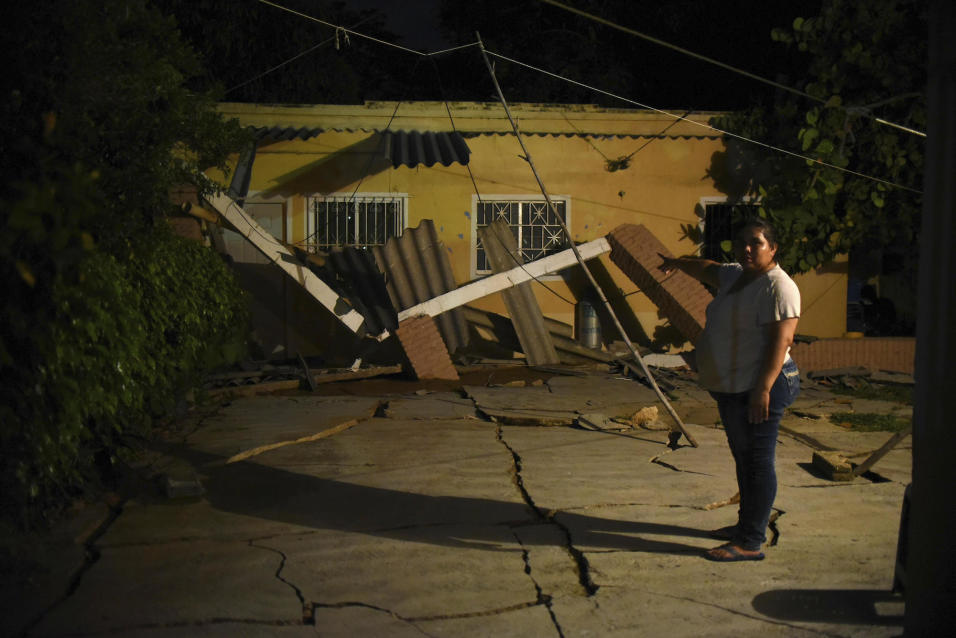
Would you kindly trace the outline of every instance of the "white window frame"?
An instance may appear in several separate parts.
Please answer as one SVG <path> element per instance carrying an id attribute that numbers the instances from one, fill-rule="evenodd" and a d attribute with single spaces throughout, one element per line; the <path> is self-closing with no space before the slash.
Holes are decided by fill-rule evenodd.
<path id="1" fill-rule="evenodd" d="M 478 213 L 479 199 L 477 195 L 472 194 L 471 217 L 470 270 L 472 279 L 493 274 L 491 269 L 478 270 Z M 480 202 L 486 204 L 490 202 L 505 202 L 523 204 L 534 202 L 545 203 L 543 195 L 488 194 L 481 196 Z M 564 223 L 570 229 L 572 209 L 570 196 L 548 194 L 553 204 L 564 204 Z M 560 279 L 560 274 L 553 274 L 538 278 L 549 280 Z M 567 249 L 568 245 L 563 245 L 558 249 L 546 252 L 545 256 Z M 522 227 L 519 227 L 519 249 L 521 245 L 520 231 Z"/>
<path id="2" fill-rule="evenodd" d="M 400 230 L 396 236 L 400 236 L 408 226 L 408 193 L 389 193 L 364 192 L 354 193 L 350 192 L 336 192 L 334 193 L 319 193 L 306 196 L 305 200 L 305 240 L 303 244 L 308 251 L 312 253 L 328 250 L 333 245 L 321 245 L 314 240 L 318 231 L 316 215 L 313 209 L 315 202 L 325 201 L 371 203 L 390 201 L 400 202 L 401 209 L 400 220 L 396 223 Z M 384 240 L 381 244 L 359 242 L 364 231 L 361 218 L 358 219 L 351 242 L 337 245 L 366 248 L 377 245 L 384 245 Z"/>
<path id="3" fill-rule="evenodd" d="M 713 196 L 711 197 L 704 197 L 700 198 L 699 203 L 701 207 L 702 214 L 699 220 L 698 225 L 703 240 L 705 230 L 707 207 L 710 205 L 724 205 L 728 204 L 728 198 L 725 196 Z M 760 206 L 759 198 L 747 196 L 734 203 L 736 204 L 754 206 Z M 697 250 L 698 256 L 703 256 L 704 242 L 702 241 Z"/>

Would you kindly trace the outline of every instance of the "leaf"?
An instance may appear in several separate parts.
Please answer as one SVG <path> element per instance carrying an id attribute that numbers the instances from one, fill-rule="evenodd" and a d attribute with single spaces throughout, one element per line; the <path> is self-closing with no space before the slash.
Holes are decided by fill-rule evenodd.
<path id="1" fill-rule="evenodd" d="M 876 207 L 881 208 L 885 205 L 885 201 L 883 198 L 876 190 L 870 192 L 870 198 L 872 202 Z"/>

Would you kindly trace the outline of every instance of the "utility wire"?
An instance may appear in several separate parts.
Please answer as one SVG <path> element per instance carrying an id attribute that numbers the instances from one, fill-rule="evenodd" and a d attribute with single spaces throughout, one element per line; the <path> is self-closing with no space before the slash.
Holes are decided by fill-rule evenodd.
<path id="1" fill-rule="evenodd" d="M 497 236 L 493 237 L 500 242 L 508 255 L 516 265 L 520 267 L 532 279 L 553 295 L 570 305 L 574 305 L 574 302 L 568 299 L 549 286 L 543 281 L 529 272 L 523 262 L 519 261 L 516 255 L 512 254 L 508 247 L 504 245 Z M 431 58 L 439 88 L 440 93 L 448 115 L 451 127 L 453 132 L 457 132 L 457 128 L 446 96 L 444 90 L 440 72 L 437 64 L 434 58 Z M 479 204 L 484 203 L 475 178 L 469 164 L 464 164 L 474 188 Z"/>
<path id="2" fill-rule="evenodd" d="M 421 56 L 435 56 L 475 46 L 477 46 L 477 43 L 471 43 L 442 50 L 430 53 L 423 52 L 377 38 L 309 15 L 267 0 L 257 0 L 261 3 L 323 25 L 335 29 L 336 33 L 341 33 L 353 35 L 384 45 Z"/>
<path id="3" fill-rule="evenodd" d="M 487 54 L 495 57 L 563 81 L 663 115 L 685 121 L 690 124 L 721 134 L 804 160 L 811 163 L 827 167 L 856 176 L 912 192 L 922 195 L 922 191 L 907 186 L 855 171 L 775 146 L 715 127 L 711 125 L 689 119 L 636 101 L 583 83 L 491 51 L 486 49 Z"/>
<path id="4" fill-rule="evenodd" d="M 226 90 L 223 94 L 226 95 L 263 77 L 314 51 L 323 46 L 337 40 L 337 36 L 335 35 L 328 38 L 269 69 L 252 78 L 245 81 Z M 372 16 L 367 16 L 351 27 L 354 28 L 358 26 L 371 19 Z"/>
<path id="5" fill-rule="evenodd" d="M 808 93 L 768 79 L 737 67 L 730 65 L 651 36 L 593 14 L 566 5 L 555 0 L 538 0 L 542 2 L 586 18 L 590 20 L 670 49 L 683 54 L 780 89 L 820 103 L 825 104 L 826 100 L 813 96 Z M 850 107 L 838 107 L 848 111 L 852 110 L 858 114 L 871 119 L 881 124 L 889 126 L 926 138 L 925 132 L 907 127 L 876 117 L 861 109 L 854 109 Z"/>
<path id="6" fill-rule="evenodd" d="M 633 105 L 693 124 L 711 131 L 747 142 L 821 166 L 830 168 L 859 177 L 918 194 L 923 194 L 920 190 L 870 175 L 848 169 L 769 144 L 682 117 L 586 84 L 494 52 L 483 48 L 487 54 L 548 76 Z M 269 0 L 258 0 L 259 2 L 341 31 L 376 42 L 380 44 L 425 57 L 478 45 L 477 42 L 430 54 L 421 52 L 360 33 L 285 7 Z M 563 8 L 565 6 L 550 0 L 541 0 Z M 640 37 L 644 34 L 634 33 Z M 611 26 L 618 27 L 613 22 Z"/>

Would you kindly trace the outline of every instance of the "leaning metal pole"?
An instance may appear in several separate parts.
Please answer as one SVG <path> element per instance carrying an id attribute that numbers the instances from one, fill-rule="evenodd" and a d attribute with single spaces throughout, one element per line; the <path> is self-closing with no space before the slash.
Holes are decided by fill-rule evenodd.
<path id="1" fill-rule="evenodd" d="M 496 90 L 499 99 L 502 104 L 523 152 L 547 204 L 549 210 L 559 222 L 575 257 L 611 318 L 616 328 L 633 357 L 640 366 L 646 378 L 678 428 L 679 432 L 684 435 L 691 446 L 698 447 L 698 443 L 686 429 L 683 423 L 661 390 L 629 338 L 601 288 L 593 276 L 573 241 L 569 230 L 564 220 L 556 212 L 549 195 L 537 171 L 530 153 L 525 145 L 499 84 L 479 34 L 476 33 L 478 45 Z M 675 443 L 679 435 L 672 437 L 671 444 Z"/>

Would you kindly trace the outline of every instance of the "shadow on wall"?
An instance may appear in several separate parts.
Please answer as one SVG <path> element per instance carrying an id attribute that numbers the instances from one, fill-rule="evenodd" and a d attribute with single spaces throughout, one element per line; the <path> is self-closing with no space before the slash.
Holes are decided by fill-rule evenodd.
<path id="1" fill-rule="evenodd" d="M 384 138 L 382 134 L 373 134 L 354 144 L 331 153 L 315 161 L 287 173 L 277 176 L 273 179 L 274 185 L 260 194 L 263 196 L 288 196 L 339 192 L 363 178 L 380 173 L 392 167 L 384 153 Z M 269 145 L 264 145 L 259 148 L 258 154 L 266 154 L 270 152 Z"/>
<path id="2" fill-rule="evenodd" d="M 597 258 L 587 262 L 588 268 L 603 291 L 630 340 L 636 344 L 649 345 L 652 341 L 639 322 L 630 305 L 631 295 L 621 290 L 602 261 Z M 585 274 L 578 265 L 559 272 L 577 303 L 586 298 L 593 301 L 600 324 L 603 342 L 607 344 L 622 339 L 607 310 L 598 300 Z"/>
<path id="3" fill-rule="evenodd" d="M 319 357 L 328 365 L 334 367 L 350 366 L 358 356 L 366 363 L 393 363 L 401 360 L 401 352 L 391 338 L 382 343 L 354 334 L 307 292 L 272 264 L 232 263 L 232 267 L 241 286 L 247 293 L 251 324 L 254 328 L 254 357 L 262 359 L 288 359 L 300 354 L 306 357 Z"/>

